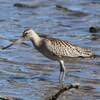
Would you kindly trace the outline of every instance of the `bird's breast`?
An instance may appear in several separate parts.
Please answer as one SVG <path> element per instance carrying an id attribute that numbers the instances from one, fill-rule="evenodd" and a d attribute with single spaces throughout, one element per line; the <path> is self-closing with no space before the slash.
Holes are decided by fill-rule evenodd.
<path id="1" fill-rule="evenodd" d="M 36 49 L 46 57 L 52 60 L 53 60 L 57 61 L 61 58 L 51 52 L 43 45 L 39 46 L 41 47 L 35 47 Z"/>

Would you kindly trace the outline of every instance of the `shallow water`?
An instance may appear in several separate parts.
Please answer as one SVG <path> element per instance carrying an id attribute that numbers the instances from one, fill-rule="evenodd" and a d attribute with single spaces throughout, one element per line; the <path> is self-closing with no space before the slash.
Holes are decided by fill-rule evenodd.
<path id="1" fill-rule="evenodd" d="M 6 0 L 0 0 L 0 14 L 0 48 L 1 48 L 8 45 L 13 41 L 21 36 L 23 31 L 24 30 L 28 27 L 32 27 L 37 33 L 43 33 L 50 36 L 55 37 L 72 42 L 72 43 L 77 44 L 83 47 L 91 48 L 95 53 L 100 55 L 100 38 L 94 39 L 95 38 L 89 31 L 89 27 L 93 26 L 97 26 L 100 27 L 100 1 L 98 0 L 42 0 Z M 49 60 L 46 58 L 36 50 L 33 47 L 31 42 L 26 40 L 17 48 L 10 48 L 4 51 L 0 49 L 0 92 L 0 96 L 8 96 L 17 97 L 21 98 L 25 100 L 43 100 L 52 95 L 56 93 L 59 89 L 58 77 L 59 73 L 59 64 L 56 62 Z M 95 59 L 93 60 L 83 60 L 77 63 L 75 62 L 72 63 L 68 62 L 65 65 L 67 70 L 67 74 L 65 79 L 65 83 L 70 83 L 79 82 L 81 86 L 80 87 L 79 89 L 75 90 L 68 91 L 61 95 L 58 100 L 67 100 L 65 99 L 72 100 L 100 100 L 100 59 Z M 23 3 L 29 5 L 33 5 L 36 7 L 34 8 L 20 7 L 16 7 L 12 6 L 16 3 Z M 62 6 L 68 9 L 71 11 L 67 11 L 63 9 L 60 9 L 56 7 L 58 5 Z M 99 35 L 100 33 L 99 31 L 98 33 L 94 33 Z"/>

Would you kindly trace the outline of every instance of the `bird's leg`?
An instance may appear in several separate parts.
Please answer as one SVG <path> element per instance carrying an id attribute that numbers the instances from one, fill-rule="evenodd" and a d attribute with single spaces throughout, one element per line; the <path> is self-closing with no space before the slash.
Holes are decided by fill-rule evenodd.
<path id="1" fill-rule="evenodd" d="M 59 82 L 62 83 L 64 81 L 66 69 L 65 68 L 64 63 L 61 59 L 60 64 L 60 69 Z"/>

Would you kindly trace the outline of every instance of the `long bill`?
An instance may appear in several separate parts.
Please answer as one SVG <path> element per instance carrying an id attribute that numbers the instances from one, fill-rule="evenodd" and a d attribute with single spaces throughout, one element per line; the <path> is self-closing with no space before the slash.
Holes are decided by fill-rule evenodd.
<path id="1" fill-rule="evenodd" d="M 2 48 L 2 50 L 6 49 L 16 44 L 20 44 L 22 41 L 23 40 L 25 39 L 22 37 L 18 39 L 18 40 L 7 46 Z"/>

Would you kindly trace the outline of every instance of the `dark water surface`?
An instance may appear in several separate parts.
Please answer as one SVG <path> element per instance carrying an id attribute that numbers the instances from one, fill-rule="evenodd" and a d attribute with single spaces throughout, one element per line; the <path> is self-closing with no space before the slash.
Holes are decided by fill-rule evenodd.
<path id="1" fill-rule="evenodd" d="M 83 47 L 87 47 L 92 49 L 96 54 L 100 54 L 100 38 L 95 38 L 89 31 L 89 27 L 93 26 L 97 26 L 100 27 L 100 0 L 0 0 L 0 48 L 1 48 L 8 45 L 21 36 L 23 31 L 24 30 L 28 27 L 32 27 L 36 32 L 41 33 L 55 37 L 72 42 L 72 43 L 80 45 Z M 5 50 L 4 51 L 0 49 L 0 96 L 8 96 L 17 97 L 21 98 L 25 100 L 43 100 L 49 96 L 50 96 L 56 93 L 59 89 L 58 77 L 59 73 L 59 64 L 56 62 L 49 60 L 42 55 L 36 50 L 33 48 L 31 42 L 26 40 L 17 48 L 16 49 L 12 48 Z M 92 60 L 82 60 L 82 61 L 78 63 L 72 62 L 74 63 L 69 63 L 69 62 L 65 64 L 68 74 L 67 74 L 65 79 L 65 83 L 70 83 L 79 82 L 81 85 L 79 89 L 78 90 L 74 90 L 68 91 L 61 95 L 58 100 L 100 100 L 100 59 L 96 59 Z M 27 5 L 32 5 L 36 8 L 20 7 L 16 7 L 12 6 L 16 3 L 23 3 Z M 62 6 L 70 10 L 65 10 L 61 8 L 58 8 L 57 5 L 58 5 Z M 100 34 L 100 32 L 94 34 Z"/>

